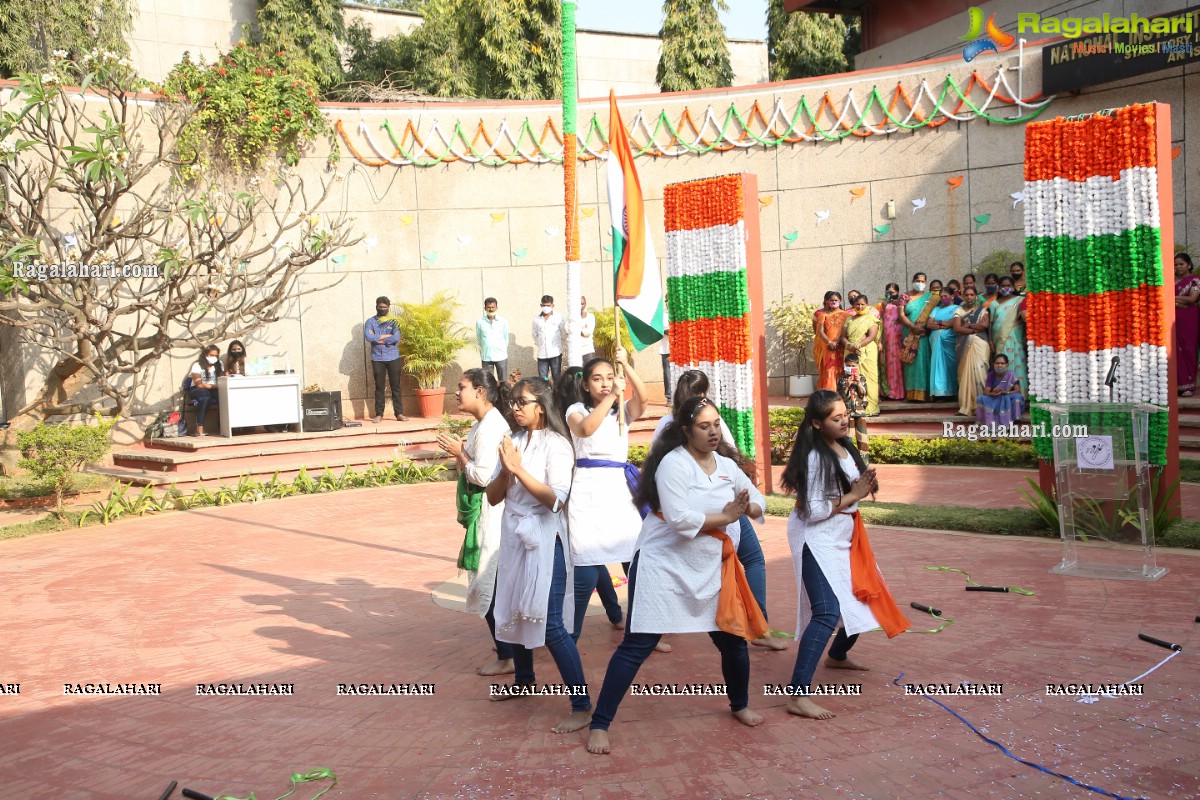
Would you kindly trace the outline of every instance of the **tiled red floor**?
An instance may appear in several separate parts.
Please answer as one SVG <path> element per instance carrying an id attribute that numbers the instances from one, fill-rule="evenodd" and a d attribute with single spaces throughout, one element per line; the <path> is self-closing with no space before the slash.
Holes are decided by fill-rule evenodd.
<path id="1" fill-rule="evenodd" d="M 1050 575 L 1060 553 L 1055 541 L 873 530 L 874 547 L 898 600 L 933 604 L 957 622 L 938 635 L 864 636 L 854 652 L 874 668 L 861 676 L 863 696 L 828 700 L 840 716 L 824 723 L 787 717 L 781 698 L 753 697 L 768 722 L 753 730 L 734 723 L 720 697 L 629 697 L 612 730 L 613 756 L 592 757 L 583 750 L 584 733 L 556 737 L 548 729 L 567 708 L 564 698 L 492 703 L 474 668 L 490 656 L 483 621 L 435 606 L 429 592 L 453 575 L 462 530 L 452 522 L 452 485 L 436 484 L 339 493 L 146 518 L 99 528 L 0 542 L 0 578 L 7 604 L 0 625 L 0 684 L 21 682 L 20 695 L 0 695 L 0 798 L 155 798 L 171 780 L 203 792 L 275 798 L 289 789 L 288 774 L 329 766 L 341 780 L 327 798 L 546 797 L 1084 798 L 1096 795 L 1006 758 L 929 700 L 905 696 L 891 681 L 1004 683 L 1003 697 L 950 698 L 947 703 L 1020 755 L 1125 797 L 1196 797 L 1200 791 L 1200 745 L 1197 599 L 1200 559 L 1192 553 L 1160 552 L 1170 574 L 1156 583 L 1099 581 Z M 1145 680 L 1145 697 L 1084 703 L 1044 695 L 1047 681 L 1122 682 L 1150 668 L 1168 653 L 1136 639 L 1140 631 L 1183 644 L 1184 652 Z M 674 654 L 653 656 L 638 679 L 645 682 L 716 682 L 719 662 L 706 636 L 673 636 Z M 769 608 L 775 628 L 792 628 L 796 597 L 783 519 L 770 519 L 761 536 L 768 561 Z M 594 692 L 618 639 L 601 618 L 590 618 L 580 648 Z M 163 683 L 161 697 L 63 697 L 64 682 Z M 295 683 L 292 697 L 197 697 L 196 682 Z M 337 683 L 436 683 L 434 697 L 338 697 Z M 753 685 L 787 682 L 795 655 L 752 648 Z M 1034 588 L 1036 596 L 964 593 L 960 575 L 926 571 L 926 565 L 958 566 L 984 582 Z M 552 661 L 538 655 L 539 680 L 558 682 Z M 817 681 L 851 680 L 822 668 Z"/>

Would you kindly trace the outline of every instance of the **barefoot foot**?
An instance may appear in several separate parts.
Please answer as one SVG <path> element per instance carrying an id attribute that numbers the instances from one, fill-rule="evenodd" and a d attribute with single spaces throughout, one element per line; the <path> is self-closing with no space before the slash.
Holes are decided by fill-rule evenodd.
<path id="1" fill-rule="evenodd" d="M 591 722 L 592 711 L 590 710 L 572 712 L 567 718 L 559 723 L 552 730 L 556 733 L 561 734 L 577 731 L 587 726 Z"/>
<path id="2" fill-rule="evenodd" d="M 752 645 L 763 647 L 776 651 L 786 650 L 788 647 L 788 639 L 767 635 L 751 641 Z"/>
<path id="3" fill-rule="evenodd" d="M 596 754 L 606 754 L 610 753 L 610 745 L 607 731 L 595 729 L 590 731 L 589 737 L 586 747 L 589 753 Z"/>
<path id="4" fill-rule="evenodd" d="M 655 652 L 664 653 L 669 653 L 673 651 L 673 647 L 669 644 L 665 642 L 660 640 L 655 647 Z"/>
<path id="5" fill-rule="evenodd" d="M 869 671 L 870 667 L 861 664 L 849 658 L 840 660 L 836 660 L 828 656 L 823 663 L 827 668 Z"/>
<path id="6" fill-rule="evenodd" d="M 788 713 L 807 718 L 822 720 L 826 720 L 834 718 L 836 714 L 818 705 L 814 702 L 804 697 L 793 697 L 788 700 L 787 707 Z"/>
<path id="7" fill-rule="evenodd" d="M 748 708 L 733 712 L 733 716 L 741 723 L 750 727 L 758 726 L 764 722 L 764 717 L 760 714 Z"/>
<path id="8" fill-rule="evenodd" d="M 489 664 L 481 667 L 476 670 L 476 674 L 482 676 L 495 676 L 505 674 L 510 674 L 515 672 L 515 668 L 512 660 L 499 660 L 499 659 Z"/>

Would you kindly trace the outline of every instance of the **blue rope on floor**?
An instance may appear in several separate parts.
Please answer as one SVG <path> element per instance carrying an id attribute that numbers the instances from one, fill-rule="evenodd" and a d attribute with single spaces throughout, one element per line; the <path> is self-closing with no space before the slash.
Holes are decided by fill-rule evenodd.
<path id="1" fill-rule="evenodd" d="M 1117 800 L 1148 800 L 1148 798 L 1136 798 L 1123 796 L 1082 782 L 1068 775 L 1054 771 L 1040 764 L 1021 758 L 1013 753 L 1001 743 L 987 736 L 968 720 L 953 709 L 931 696 L 922 692 L 921 696 L 939 706 L 951 714 L 987 743 L 997 748 L 1005 755 L 1020 763 L 1047 774 L 1060 778 L 1080 787 Z M 893 680 L 893 685 L 900 686 L 899 682 L 907 673 L 902 673 Z"/>

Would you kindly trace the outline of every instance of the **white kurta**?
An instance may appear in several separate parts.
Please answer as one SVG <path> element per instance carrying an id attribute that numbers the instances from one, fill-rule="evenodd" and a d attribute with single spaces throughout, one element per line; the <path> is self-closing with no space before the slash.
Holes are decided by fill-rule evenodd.
<path id="1" fill-rule="evenodd" d="M 554 559 L 556 538 L 562 538 L 567 571 L 562 621 L 569 631 L 574 619 L 573 572 L 566 514 L 563 507 L 570 493 L 574 460 L 571 444 L 559 434 L 546 430 L 530 432 L 521 431 L 513 435 L 513 442 L 521 454 L 522 468 L 537 480 L 550 486 L 557 499 L 554 509 L 548 509 L 511 476 L 504 503 L 495 603 L 496 639 L 532 648 L 544 646 L 546 621 L 525 618 L 522 597 L 531 594 L 540 599 L 549 598 Z M 536 565 L 536 577 L 532 586 L 522 585 L 518 577 L 525 573 L 524 565 L 531 561 Z M 535 545 L 527 551 L 526 538 Z"/>
<path id="2" fill-rule="evenodd" d="M 706 514 L 720 513 L 739 491 L 748 490 L 751 503 L 765 508 L 763 496 L 732 460 L 716 454 L 717 467 L 713 475 L 707 475 L 687 450 L 681 446 L 667 454 L 660 463 L 655 476 L 663 518 L 651 513 L 644 521 L 637 543 L 638 561 L 630 631 L 638 633 L 686 633 L 715 631 L 721 578 L 722 542 L 714 537 L 700 534 Z M 740 523 L 736 521 L 724 528 L 736 549 L 740 540 Z"/>
<path id="3" fill-rule="evenodd" d="M 788 518 L 787 531 L 795 568 L 799 600 L 796 638 L 800 638 L 812 615 L 811 606 L 802 578 L 802 549 L 807 545 L 839 602 L 842 622 L 849 636 L 880 627 L 869 607 L 853 595 L 850 556 L 853 531 L 853 518 L 846 513 L 832 513 L 834 503 L 841 492 L 837 492 L 833 498 L 826 497 L 826 488 L 819 483 L 819 455 L 813 451 L 810 455 L 807 473 L 808 519 L 802 518 L 796 510 Z M 861 476 L 852 458 L 848 453 L 839 463 L 851 482 Z M 843 510 L 850 513 L 858 509 L 856 503 Z"/>
<path id="4" fill-rule="evenodd" d="M 572 564 L 588 566 L 630 562 L 642 524 L 642 518 L 632 500 L 623 469 L 609 467 L 576 468 L 568 509 Z M 601 459 L 624 462 L 628 459 L 628 424 L 623 435 L 619 434 L 616 415 L 609 413 L 590 437 L 574 437 L 575 459 Z M 576 403 L 567 409 L 566 417 L 581 413 L 585 418 L 590 412 L 583 403 Z"/>
<path id="5" fill-rule="evenodd" d="M 466 611 L 485 617 L 492 602 L 495 586 L 504 502 L 492 507 L 483 496 L 481 513 L 477 528 L 477 534 L 480 551 L 478 571 L 468 573 Z M 463 472 L 467 480 L 474 485 L 486 487 L 495 477 L 500 469 L 499 448 L 505 434 L 510 433 L 509 425 L 500 411 L 493 407 L 482 419 L 473 425 L 467 437 L 464 449 L 467 460 Z"/>

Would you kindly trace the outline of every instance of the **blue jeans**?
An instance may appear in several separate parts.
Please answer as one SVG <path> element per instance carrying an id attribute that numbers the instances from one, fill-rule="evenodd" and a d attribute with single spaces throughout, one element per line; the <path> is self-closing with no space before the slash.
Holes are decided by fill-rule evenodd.
<path id="1" fill-rule="evenodd" d="M 632 633 L 635 584 L 639 554 L 635 554 L 629 573 L 629 611 L 624 638 L 610 660 L 590 726 L 594 730 L 607 730 L 611 724 L 621 701 L 630 688 L 640 667 L 653 651 L 662 634 L 652 633 Z M 722 671 L 728 694 L 731 711 L 736 712 L 748 707 L 750 667 L 748 648 L 745 640 L 722 631 L 713 631 L 708 634 L 720 652 Z"/>
<path id="2" fill-rule="evenodd" d="M 496 638 L 495 631 L 496 627 L 494 614 L 495 600 L 495 590 L 493 590 L 493 595 L 491 603 L 485 618 L 487 624 L 494 643 L 498 660 L 513 660 L 513 645 L 509 643 L 500 641 Z"/>
<path id="3" fill-rule="evenodd" d="M 606 565 L 595 565 L 593 566 L 575 566 L 574 572 L 575 617 L 573 630 L 571 636 L 577 642 L 580 636 L 586 612 L 593 590 L 597 590 L 610 622 L 615 623 L 620 622 L 623 617 L 621 608 Z"/>
<path id="4" fill-rule="evenodd" d="M 805 545 L 802 552 L 802 580 L 811 605 L 812 617 L 804 630 L 799 643 L 796 662 L 790 684 L 793 690 L 808 689 L 821 655 L 840 617 L 840 604 L 809 548 Z M 847 636 L 844 627 L 840 627 L 829 651 L 829 657 L 838 661 L 844 660 L 859 635 Z"/>
<path id="5" fill-rule="evenodd" d="M 197 428 L 204 428 L 206 415 L 209 405 L 219 405 L 219 395 L 217 389 L 212 389 L 190 388 L 189 395 L 192 401 L 194 401 L 197 409 Z"/>
<path id="6" fill-rule="evenodd" d="M 556 381 L 561 370 L 562 359 L 561 355 L 549 358 L 537 358 L 538 376 L 546 380 L 552 382 Z"/>
<path id="7" fill-rule="evenodd" d="M 545 646 L 550 652 L 558 668 L 564 685 L 569 687 L 586 686 L 586 679 L 577 646 L 568 633 L 562 619 L 566 584 L 566 570 L 562 541 L 556 537 L 554 563 L 546 623 Z M 536 683 L 532 650 L 520 644 L 512 644 L 516 685 Z M 586 711 L 592 707 L 588 694 L 574 695 L 570 697 L 572 711 Z"/>
<path id="8" fill-rule="evenodd" d="M 755 530 L 749 518 L 744 515 L 740 518 L 740 542 L 737 552 L 737 556 L 743 567 L 749 587 L 757 602 L 765 618 L 767 617 L 766 602 L 766 578 L 765 559 Z"/>

